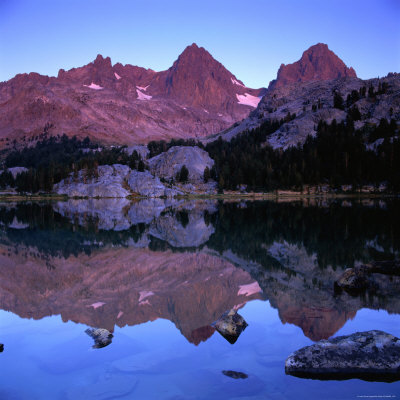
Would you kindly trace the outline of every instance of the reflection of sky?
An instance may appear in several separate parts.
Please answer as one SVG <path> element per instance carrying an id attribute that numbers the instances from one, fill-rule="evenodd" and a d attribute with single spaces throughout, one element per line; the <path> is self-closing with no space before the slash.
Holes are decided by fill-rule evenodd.
<path id="1" fill-rule="evenodd" d="M 302 334 L 301 328 L 280 322 L 277 310 L 270 307 L 268 302 L 252 301 L 239 311 L 249 325 L 233 346 L 216 333 L 208 341 L 195 346 L 187 341 L 170 321 L 160 319 L 133 327 L 115 328 L 113 343 L 104 349 L 92 350 L 92 339 L 84 333 L 86 326 L 72 322 L 62 323 L 60 316 L 48 317 L 38 321 L 19 318 L 10 312 L 0 311 L 0 342 L 5 343 L 5 350 L 0 355 L 1 370 L 0 379 L 0 399 L 115 399 L 241 399 L 352 399 L 359 395 L 389 395 L 400 394 L 400 383 L 373 383 L 356 380 L 337 382 L 325 382 L 300 379 L 284 375 L 284 361 L 291 352 L 312 342 Z M 336 335 L 372 329 L 379 329 L 400 336 L 400 315 L 390 315 L 385 311 L 359 310 L 353 321 L 348 321 Z M 235 380 L 223 375 L 222 370 L 242 371 L 250 376 L 245 380 Z"/>

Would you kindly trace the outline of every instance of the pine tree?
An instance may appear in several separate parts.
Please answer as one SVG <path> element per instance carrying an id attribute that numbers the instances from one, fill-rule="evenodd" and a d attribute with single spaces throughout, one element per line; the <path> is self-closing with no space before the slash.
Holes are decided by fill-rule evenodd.
<path id="1" fill-rule="evenodd" d="M 334 94 L 333 104 L 334 108 L 340 109 L 342 110 L 344 109 L 343 100 L 343 99 L 339 92 L 335 91 Z"/>
<path id="2" fill-rule="evenodd" d="M 141 158 L 138 163 L 138 167 L 137 168 L 139 172 L 144 172 L 145 168 L 144 162 L 143 162 Z"/>
<path id="3" fill-rule="evenodd" d="M 182 183 L 184 183 L 188 181 L 189 173 L 188 169 L 187 169 L 186 165 L 183 165 L 178 173 L 177 180 Z"/>
<path id="4" fill-rule="evenodd" d="M 203 177 L 205 183 L 207 183 L 209 181 L 210 177 L 210 170 L 207 166 L 204 170 Z"/>

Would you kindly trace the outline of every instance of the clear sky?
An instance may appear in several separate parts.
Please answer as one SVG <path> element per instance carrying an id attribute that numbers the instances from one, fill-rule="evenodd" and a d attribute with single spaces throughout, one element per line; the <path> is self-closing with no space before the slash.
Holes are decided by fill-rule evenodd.
<path id="1" fill-rule="evenodd" d="M 113 63 L 133 64 L 159 71 L 169 68 L 186 46 L 194 42 L 204 47 L 219 61 L 249 87 L 264 87 L 274 78 L 281 63 L 291 63 L 300 58 L 303 51 L 313 44 L 320 42 L 326 43 L 348 66 L 354 67 L 359 77 L 368 78 L 385 75 L 389 72 L 400 72 L 400 0 L 200 0 L 0 0 L 0 81 L 8 80 L 18 73 L 33 71 L 48 75 L 56 75 L 60 68 L 68 69 L 92 62 L 98 53 L 111 57 Z"/>

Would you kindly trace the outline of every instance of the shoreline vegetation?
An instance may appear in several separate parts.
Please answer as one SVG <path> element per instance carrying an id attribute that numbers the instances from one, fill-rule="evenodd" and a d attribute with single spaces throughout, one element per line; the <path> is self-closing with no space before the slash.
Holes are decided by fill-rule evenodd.
<path id="1" fill-rule="evenodd" d="M 400 140 L 397 122 L 392 118 L 389 123 L 384 117 L 379 123 L 366 129 L 355 129 L 355 122 L 360 118 L 349 113 L 345 122 L 337 123 L 335 119 L 329 124 L 323 121 L 319 121 L 315 137 L 309 136 L 302 146 L 290 147 L 285 150 L 268 147 L 266 140 L 282 125 L 283 121 L 267 121 L 259 127 L 241 134 L 229 141 L 217 140 L 205 145 L 194 140 L 154 141 L 145 146 L 100 147 L 88 139 L 69 138 L 65 135 L 48 137 L 44 132 L 33 147 L 15 148 L 7 154 L 2 154 L 2 171 L 0 175 L 0 189 L 11 192 L 8 196 L 42 193 L 96 198 L 141 196 L 148 197 L 215 197 L 226 196 L 259 198 L 357 195 L 380 195 L 400 193 Z M 288 115 L 286 120 L 291 121 L 292 116 Z"/>

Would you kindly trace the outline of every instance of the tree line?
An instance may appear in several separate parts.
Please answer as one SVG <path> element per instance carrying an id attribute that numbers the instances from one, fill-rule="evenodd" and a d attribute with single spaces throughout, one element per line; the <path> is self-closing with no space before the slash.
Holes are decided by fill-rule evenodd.
<path id="1" fill-rule="evenodd" d="M 354 121 L 359 119 L 359 112 L 354 103 L 362 96 L 373 96 L 388 89 L 383 85 L 376 91 L 365 88 L 350 93 L 345 102 L 338 93 L 334 94 L 334 102 L 337 106 L 345 104 L 347 111 L 347 120 L 339 123 L 334 119 L 330 125 L 321 120 L 316 128 L 317 132 L 314 137 L 309 136 L 304 144 L 284 150 L 271 148 L 266 140 L 287 120 L 295 116 L 288 114 L 287 118 L 280 121 L 267 121 L 255 129 L 241 133 L 228 142 L 220 139 L 205 145 L 193 139 L 185 140 L 153 141 L 148 144 L 150 158 L 174 146 L 198 146 L 207 151 L 215 163 L 211 169 L 205 168 L 203 181 L 216 180 L 220 190 L 237 190 L 244 185 L 250 190 L 261 191 L 270 191 L 278 189 L 303 189 L 305 185 L 314 185 L 327 184 L 336 189 L 347 183 L 355 190 L 366 184 L 378 185 L 385 181 L 391 191 L 400 192 L 400 141 L 398 137 L 398 126 L 395 120 L 388 121 L 383 118 L 378 125 L 368 124 L 358 131 L 354 126 Z M 79 170 L 86 169 L 84 180 L 97 177 L 97 169 L 98 165 L 124 164 L 141 172 L 146 168 L 144 162 L 135 150 L 130 156 L 124 147 L 100 148 L 88 138 L 81 140 L 75 137 L 69 138 L 64 135 L 55 137 L 46 137 L 38 141 L 35 146 L 13 151 L 9 153 L 4 162 L 4 171 L 0 176 L 0 187 L 16 187 L 19 192 L 52 191 L 53 184 L 71 175 L 77 178 Z M 183 165 L 176 177 L 177 181 L 185 183 L 188 179 L 188 169 Z M 15 179 L 7 169 L 15 166 L 24 167 L 29 171 L 19 174 Z"/>
<path id="2" fill-rule="evenodd" d="M 291 147 L 284 151 L 280 149 L 275 150 L 266 143 L 267 136 L 276 130 L 274 124 L 269 122 L 254 130 L 240 134 L 228 142 L 221 139 L 206 145 L 206 149 L 214 160 L 217 178 L 220 189 L 237 190 L 240 185 L 245 184 L 251 190 L 267 191 L 294 188 L 301 190 L 305 184 L 317 185 L 325 183 L 335 187 L 345 184 L 351 184 L 355 190 L 365 184 L 379 184 L 387 181 L 391 190 L 400 191 L 400 142 L 397 136 L 397 123 L 393 120 L 389 123 L 386 119 L 382 119 L 378 126 L 369 126 L 360 130 L 355 129 L 353 120 L 349 114 L 347 120 L 339 123 L 333 120 L 331 124 L 321 121 L 318 125 L 315 137 L 309 136 L 302 146 Z M 382 138 L 382 143 L 372 148 L 366 145 L 374 141 L 378 138 Z"/>
<path id="3" fill-rule="evenodd" d="M 144 171 L 145 165 L 139 154 L 135 150 L 130 156 L 126 151 L 126 147 L 100 148 L 88 138 L 81 140 L 75 136 L 70 138 L 63 134 L 62 136 L 46 137 L 39 141 L 32 147 L 26 147 L 22 149 L 16 149 L 9 153 L 5 159 L 3 167 L 4 171 L 0 176 L 0 188 L 15 187 L 20 192 L 34 192 L 43 191 L 48 192 L 52 190 L 53 184 L 58 182 L 67 177 L 71 174 L 76 177 L 79 170 L 86 169 L 85 178 L 90 179 L 96 177 L 98 165 L 124 164 L 133 169 Z M 29 170 L 18 174 L 14 179 L 8 168 L 17 167 L 24 167 Z"/>

